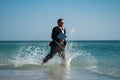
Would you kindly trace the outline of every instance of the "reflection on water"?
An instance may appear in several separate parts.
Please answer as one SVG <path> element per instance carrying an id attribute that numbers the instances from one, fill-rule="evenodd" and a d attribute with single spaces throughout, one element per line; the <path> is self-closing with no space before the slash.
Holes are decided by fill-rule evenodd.
<path id="1" fill-rule="evenodd" d="M 54 67 L 50 67 L 48 73 L 48 74 L 51 79 L 52 80 L 66 80 L 66 77 L 69 71 L 68 70 L 70 69 L 65 66 L 61 65 L 60 66 Z"/>

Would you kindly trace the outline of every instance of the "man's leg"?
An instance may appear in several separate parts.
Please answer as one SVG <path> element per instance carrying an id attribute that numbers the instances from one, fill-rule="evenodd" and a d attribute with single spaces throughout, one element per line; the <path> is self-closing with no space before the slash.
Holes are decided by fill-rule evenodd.
<path id="1" fill-rule="evenodd" d="M 51 50 L 49 54 L 43 59 L 43 63 L 41 64 L 43 64 L 53 57 L 57 52 L 57 51 L 56 47 L 52 47 L 51 45 Z"/>
<path id="2" fill-rule="evenodd" d="M 63 49 L 59 49 L 58 54 L 59 52 L 59 56 L 60 56 L 62 60 L 62 64 L 65 65 L 66 58 L 65 57 L 65 47 L 61 48 Z"/>

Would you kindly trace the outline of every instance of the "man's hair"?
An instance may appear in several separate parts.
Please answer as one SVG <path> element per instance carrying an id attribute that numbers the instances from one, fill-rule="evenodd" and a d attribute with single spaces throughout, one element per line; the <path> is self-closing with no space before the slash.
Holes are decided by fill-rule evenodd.
<path id="1" fill-rule="evenodd" d="M 63 20 L 65 20 L 63 18 L 59 18 L 57 22 L 58 23 Z"/>

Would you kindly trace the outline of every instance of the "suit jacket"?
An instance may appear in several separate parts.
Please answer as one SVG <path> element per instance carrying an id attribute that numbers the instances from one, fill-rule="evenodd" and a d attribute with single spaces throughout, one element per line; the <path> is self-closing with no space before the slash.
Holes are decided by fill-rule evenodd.
<path id="1" fill-rule="evenodd" d="M 54 45 L 53 46 L 57 46 L 58 44 L 57 43 L 60 43 L 60 39 L 57 38 L 57 37 L 62 32 L 61 29 L 57 26 L 53 28 L 53 30 L 52 30 L 52 35 L 51 34 L 52 42 L 50 43 L 50 46 Z M 66 29 L 64 29 L 64 34 L 66 35 Z M 66 40 L 64 41 L 64 46 L 66 46 Z M 56 42 L 58 42 L 56 43 Z"/>

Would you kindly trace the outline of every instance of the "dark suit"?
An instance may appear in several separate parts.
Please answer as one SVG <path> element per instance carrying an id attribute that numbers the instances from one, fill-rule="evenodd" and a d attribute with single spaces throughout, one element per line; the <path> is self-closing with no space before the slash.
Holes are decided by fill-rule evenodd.
<path id="1" fill-rule="evenodd" d="M 43 62 L 46 62 L 50 59 L 58 52 L 59 56 L 64 59 L 65 59 L 65 53 L 66 39 L 62 45 L 59 45 L 58 46 L 58 42 L 60 44 L 60 39 L 57 38 L 58 35 L 62 32 L 60 28 L 57 26 L 53 28 L 51 38 L 52 38 L 52 42 L 50 42 L 49 46 L 51 46 L 51 50 L 49 54 L 43 59 Z M 66 36 L 66 31 L 64 28 L 64 33 Z"/>

